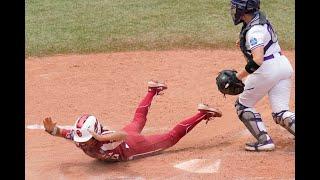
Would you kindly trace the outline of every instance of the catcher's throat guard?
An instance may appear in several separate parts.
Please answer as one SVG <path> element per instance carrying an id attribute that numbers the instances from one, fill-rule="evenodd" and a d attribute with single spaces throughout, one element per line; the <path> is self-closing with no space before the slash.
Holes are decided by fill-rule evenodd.
<path id="1" fill-rule="evenodd" d="M 216 83 L 219 91 L 223 94 L 233 95 L 237 95 L 243 92 L 244 90 L 244 85 L 241 80 L 239 80 L 236 76 L 237 71 L 233 70 L 222 70 L 224 71 L 219 72 L 219 74 L 216 78 Z"/>

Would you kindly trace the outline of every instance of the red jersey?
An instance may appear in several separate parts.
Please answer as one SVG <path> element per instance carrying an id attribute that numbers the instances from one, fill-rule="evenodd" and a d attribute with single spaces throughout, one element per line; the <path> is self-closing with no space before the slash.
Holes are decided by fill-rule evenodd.
<path id="1" fill-rule="evenodd" d="M 114 142 L 108 141 L 102 142 L 95 140 L 96 141 L 94 145 L 88 146 L 84 146 L 77 142 L 75 142 L 77 147 L 83 150 L 85 154 L 86 154 L 91 157 L 94 158 L 106 161 L 121 161 L 126 160 L 126 158 L 124 154 L 124 150 L 129 148 L 129 147 L 124 141 Z M 72 129 L 69 130 L 63 129 L 61 134 L 62 134 L 64 138 L 68 139 L 73 141 L 73 139 L 75 131 Z M 113 133 L 115 131 L 103 130 L 102 133 L 103 134 Z"/>
<path id="2" fill-rule="evenodd" d="M 100 142 L 96 140 L 92 144 L 85 146 L 79 143 L 76 143 L 77 147 L 81 148 L 86 154 L 93 158 L 108 161 L 125 161 L 147 156 L 152 155 L 162 150 L 169 148 L 175 144 L 201 121 L 206 118 L 206 112 L 200 112 L 182 121 L 171 130 L 165 133 L 159 134 L 154 135 L 144 136 L 140 134 L 146 122 L 146 117 L 154 95 L 156 95 L 157 91 L 148 91 L 147 95 L 140 103 L 135 113 L 134 119 L 128 124 L 122 130 L 126 132 L 127 136 L 125 141 L 115 142 L 105 141 L 107 142 Z M 61 133 L 63 137 L 70 140 L 74 140 L 74 136 L 75 130 L 70 130 L 62 129 Z M 102 134 L 113 133 L 116 131 L 102 130 Z"/>

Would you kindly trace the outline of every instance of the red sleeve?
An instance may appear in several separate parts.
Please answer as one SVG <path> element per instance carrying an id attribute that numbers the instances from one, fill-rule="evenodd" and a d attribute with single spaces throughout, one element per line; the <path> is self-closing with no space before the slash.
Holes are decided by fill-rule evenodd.
<path id="1" fill-rule="evenodd" d="M 61 129 L 61 135 L 65 138 L 71 140 L 73 140 L 73 130 L 71 129 Z"/>

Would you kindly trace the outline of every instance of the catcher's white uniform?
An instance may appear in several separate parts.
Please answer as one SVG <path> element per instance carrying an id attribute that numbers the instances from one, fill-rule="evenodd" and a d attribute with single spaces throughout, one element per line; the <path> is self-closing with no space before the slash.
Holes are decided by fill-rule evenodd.
<path id="1" fill-rule="evenodd" d="M 244 82 L 245 85 L 244 90 L 239 96 L 236 106 L 237 112 L 240 118 L 252 134 L 259 142 L 246 144 L 246 149 L 251 151 L 268 150 L 273 150 L 275 147 L 272 140 L 269 135 L 260 115 L 254 108 L 255 104 L 267 94 L 268 94 L 271 105 L 273 118 L 276 123 L 279 124 L 288 130 L 291 134 L 295 135 L 295 114 L 289 111 L 289 105 L 291 86 L 291 78 L 293 73 L 293 69 L 288 59 L 281 53 L 281 49 L 278 42 L 277 37 L 270 23 L 253 25 L 246 34 L 245 38 L 246 42 L 245 46 L 246 50 L 252 50 L 258 47 L 264 47 L 264 61 L 260 67 L 246 78 Z M 252 21 L 256 19 L 257 15 Z"/>
<path id="2" fill-rule="evenodd" d="M 250 132 L 258 141 L 251 143 L 247 143 L 245 149 L 252 151 L 273 150 L 275 146 L 271 138 L 268 134 L 261 117 L 260 113 L 255 110 L 254 105 L 268 93 L 272 109 L 272 116 L 275 122 L 288 130 L 291 134 L 295 135 L 295 114 L 289 111 L 289 105 L 291 85 L 291 78 L 293 73 L 293 69 L 287 58 L 281 53 L 281 49 L 278 42 L 277 36 L 271 24 L 267 19 L 265 15 L 260 9 L 260 0 L 247 0 L 245 1 L 231 0 L 231 14 L 234 21 L 235 25 L 242 20 L 243 24 L 240 34 L 240 48 L 248 63 L 245 68 L 248 73 L 250 73 L 244 82 L 245 86 L 243 91 L 235 103 L 235 107 L 239 118 L 245 125 Z M 258 66 L 252 62 L 252 51 L 256 48 L 263 48 L 264 54 L 263 58 L 264 60 L 262 64 Z M 246 14 L 246 10 L 252 17 L 251 21 L 247 22 L 250 16 L 245 16 L 240 13 Z"/>
<path id="3" fill-rule="evenodd" d="M 246 48 L 252 50 L 256 48 L 261 46 L 265 48 L 273 37 L 273 42 L 270 46 L 265 52 L 263 64 L 253 73 L 248 76 L 244 82 L 245 86 L 244 92 L 239 96 L 239 102 L 244 105 L 248 107 L 252 107 L 261 99 L 267 94 L 269 95 L 269 99 L 271 104 L 272 110 L 275 113 L 279 112 L 283 110 L 289 110 L 289 104 L 291 85 L 291 78 L 293 73 L 293 69 L 290 63 L 286 57 L 281 53 L 281 49 L 277 40 L 277 37 L 273 30 L 271 26 L 265 25 L 255 25 L 247 32 L 246 37 Z M 256 19 L 254 18 L 252 21 Z"/>

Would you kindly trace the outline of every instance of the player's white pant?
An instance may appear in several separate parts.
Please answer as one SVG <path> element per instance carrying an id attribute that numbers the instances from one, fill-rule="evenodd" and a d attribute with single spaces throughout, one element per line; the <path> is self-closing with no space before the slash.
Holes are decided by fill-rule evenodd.
<path id="1" fill-rule="evenodd" d="M 295 135 L 295 114 L 289 111 L 289 105 L 291 86 L 291 78 L 293 73 L 293 69 L 288 59 L 284 55 L 274 54 L 275 58 L 263 62 L 263 63 L 255 72 L 248 76 L 244 83 L 245 85 L 244 92 L 239 95 L 239 103 L 249 108 L 253 108 L 257 102 L 261 99 L 267 94 L 269 95 L 269 100 L 271 105 L 273 118 L 276 123 L 279 124 L 288 130 L 291 134 Z"/>
<path id="2" fill-rule="evenodd" d="M 289 110 L 289 105 L 291 86 L 291 78 L 293 73 L 293 69 L 288 59 L 283 55 L 279 55 L 278 53 L 274 53 L 275 58 L 263 62 L 263 63 L 256 71 L 248 76 L 244 82 L 245 84 L 244 92 L 239 95 L 239 102 L 243 105 L 249 107 L 254 107 L 257 102 L 261 99 L 267 94 L 269 95 L 269 99 L 271 106 L 273 112 L 279 112 L 283 110 Z"/>

